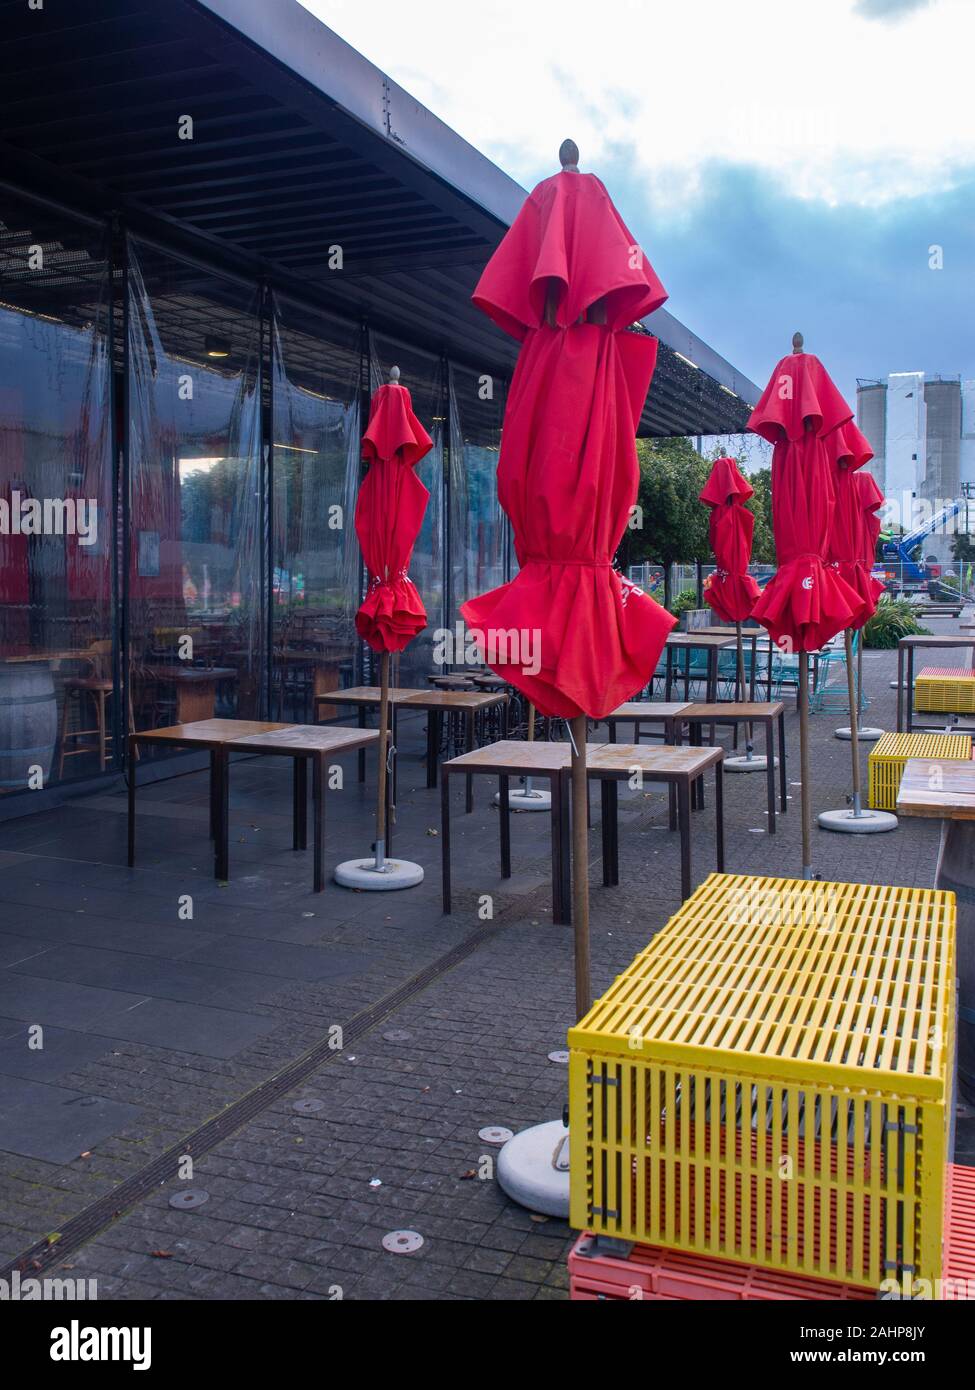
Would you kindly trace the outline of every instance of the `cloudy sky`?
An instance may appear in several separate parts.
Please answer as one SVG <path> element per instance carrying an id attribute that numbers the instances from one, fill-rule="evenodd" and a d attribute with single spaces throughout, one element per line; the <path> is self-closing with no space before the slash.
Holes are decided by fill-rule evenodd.
<path id="1" fill-rule="evenodd" d="M 598 0 L 301 0 L 318 16 L 526 187 L 557 170 L 557 148 L 567 134 L 580 144 L 583 168 L 600 174 L 670 293 L 670 311 L 762 386 L 798 327 L 850 396 L 856 379 L 912 369 L 975 377 L 975 0 Z"/>

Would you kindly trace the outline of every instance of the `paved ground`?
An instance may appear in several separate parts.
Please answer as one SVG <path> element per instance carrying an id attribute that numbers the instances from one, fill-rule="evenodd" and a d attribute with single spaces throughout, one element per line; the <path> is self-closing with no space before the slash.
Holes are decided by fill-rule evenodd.
<path id="1" fill-rule="evenodd" d="M 200 773 L 160 783 L 143 792 L 139 868 L 124 865 L 124 798 L 112 793 L 0 827 L 0 1257 L 11 1259 L 76 1215 L 339 1026 L 356 1031 L 355 1017 L 471 937 L 475 949 L 431 978 L 308 1076 L 194 1160 L 192 1179 L 167 1183 L 64 1258 L 59 1268 L 97 1278 L 101 1298 L 520 1298 L 564 1298 L 568 1226 L 535 1219 L 506 1200 L 491 1177 L 493 1152 L 476 1135 L 488 1123 L 517 1129 L 562 1112 L 566 1072 L 546 1054 L 563 1046 L 573 1001 L 571 930 L 550 924 L 547 817 L 518 815 L 513 829 L 515 879 L 498 879 L 497 820 L 487 782 L 478 783 L 475 814 L 464 818 L 458 786 L 454 818 L 455 911 L 442 918 L 439 897 L 439 795 L 423 787 L 419 726 L 405 734 L 397 851 L 427 866 L 427 882 L 406 897 L 310 891 L 309 857 L 290 850 L 290 788 L 284 761 L 243 762 L 233 775 L 233 881 L 219 888 L 209 875 L 205 780 Z M 678 906 L 676 838 L 668 833 L 663 795 L 631 793 L 621 805 L 622 885 L 601 888 L 595 830 L 592 912 L 594 987 L 601 992 Z M 790 875 L 799 871 L 797 719 L 788 717 L 791 804 L 775 838 L 766 834 L 762 778 L 727 779 L 727 868 L 739 872 Z M 930 885 L 939 833 L 934 823 L 905 821 L 894 835 L 864 838 L 815 833 L 815 864 L 826 878 Z M 814 810 L 840 806 L 848 788 L 849 746 L 832 738 L 836 715 L 814 715 Z M 362 853 L 368 841 L 369 804 L 349 761 L 344 790 L 331 792 L 329 858 Z M 868 653 L 864 669 L 873 722 L 893 727 L 892 656 Z M 696 879 L 714 867 L 711 807 L 694 817 Z M 419 1230 L 426 1244 L 411 1258 L 385 1253 L 380 1238 L 400 1226 Z M 963 1115 L 958 1130 L 958 1160 L 975 1164 L 975 1122 Z M 210 1195 L 195 1211 L 173 1210 L 168 1199 L 189 1186 Z M 44 1049 L 29 1048 L 29 1027 L 44 1027 Z M 477 900 L 491 895 L 494 918 L 481 920 Z M 302 1099 L 320 1103 L 304 1115 L 293 1108 Z M 178 903 L 192 895 L 192 920 Z"/>

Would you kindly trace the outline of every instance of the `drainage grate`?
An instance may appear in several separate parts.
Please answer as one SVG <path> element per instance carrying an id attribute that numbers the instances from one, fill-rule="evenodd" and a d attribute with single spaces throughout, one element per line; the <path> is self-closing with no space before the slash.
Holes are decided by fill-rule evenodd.
<path id="1" fill-rule="evenodd" d="M 43 1239 L 0 1268 L 0 1279 L 16 1271 L 40 1271 L 61 1262 L 67 1254 L 79 1248 L 156 1188 L 178 1175 L 179 1160 L 188 1153 L 197 1160 L 273 1103 L 305 1081 L 315 1070 L 340 1057 L 326 1037 L 274 1075 L 175 1144 L 164 1153 L 63 1224 L 59 1238 L 53 1246 Z M 492 927 L 483 927 L 372 1005 L 355 1015 L 343 1030 L 345 1051 L 379 1024 L 505 928 L 500 923 Z"/>

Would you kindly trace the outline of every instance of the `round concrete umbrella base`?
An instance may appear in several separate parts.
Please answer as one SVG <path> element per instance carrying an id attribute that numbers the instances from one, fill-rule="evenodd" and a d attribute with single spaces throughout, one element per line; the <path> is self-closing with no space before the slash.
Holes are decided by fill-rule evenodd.
<path id="1" fill-rule="evenodd" d="M 899 824 L 896 815 L 881 811 L 863 810 L 858 816 L 851 807 L 846 809 L 823 812 L 817 817 L 820 827 L 828 830 L 846 833 L 861 834 L 880 833 L 895 830 Z"/>
<path id="2" fill-rule="evenodd" d="M 767 767 L 767 760 L 766 756 L 753 755 L 750 760 L 747 756 L 739 756 L 724 759 L 723 766 L 725 772 L 736 773 L 765 772 Z M 778 767 L 778 759 L 775 757 L 773 765 Z"/>
<path id="3" fill-rule="evenodd" d="M 500 1151 L 497 1163 L 497 1179 L 503 1191 L 514 1201 L 535 1213 L 565 1219 L 569 1213 L 568 1129 L 560 1119 L 534 1126 L 515 1135 Z"/>
<path id="4" fill-rule="evenodd" d="M 513 811 L 549 811 L 551 807 L 551 797 L 549 792 L 535 789 L 528 790 L 520 789 L 509 793 L 509 808 Z M 495 804 L 500 804 L 500 793 L 496 793 L 494 798 Z"/>
<path id="5" fill-rule="evenodd" d="M 353 889 L 372 891 L 389 891 L 415 887 L 424 880 L 424 870 L 418 864 L 393 858 L 385 859 L 382 870 L 376 871 L 374 858 L 369 857 L 343 862 L 337 866 L 334 873 L 335 881 L 341 886 Z"/>
<path id="6" fill-rule="evenodd" d="M 874 742 L 883 737 L 885 730 L 870 726 L 858 727 L 858 742 Z M 835 737 L 840 740 L 851 741 L 852 733 L 849 725 L 835 730 Z"/>
<path id="7" fill-rule="evenodd" d="M 889 685 L 891 689 L 898 689 L 898 682 L 896 679 L 889 681 Z M 900 682 L 900 689 L 908 689 L 907 681 Z"/>

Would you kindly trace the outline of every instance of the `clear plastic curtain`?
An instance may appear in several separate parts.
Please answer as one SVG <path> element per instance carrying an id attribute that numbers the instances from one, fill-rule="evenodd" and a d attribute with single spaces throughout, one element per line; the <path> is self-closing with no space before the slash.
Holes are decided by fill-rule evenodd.
<path id="1" fill-rule="evenodd" d="M 434 632 L 445 625 L 445 550 L 444 443 L 447 412 L 441 360 L 380 335 L 370 336 L 370 391 L 371 395 L 389 379 L 389 368 L 394 365 L 400 368 L 402 385 L 410 389 L 414 411 L 433 439 L 433 447 L 416 468 L 417 475 L 430 494 L 423 524 L 417 539 L 410 568 L 410 576 L 419 591 L 428 616 L 428 625 L 399 657 L 399 685 L 425 685 L 425 677 L 434 670 L 433 652 Z"/>
<path id="2" fill-rule="evenodd" d="M 331 319 L 281 298 L 273 302 L 272 337 L 272 575 L 273 631 L 272 676 L 273 714 L 304 721 L 313 718 L 313 698 L 354 679 L 357 642 L 353 620 L 359 599 L 359 556 L 354 527 L 354 513 L 360 470 L 360 334 L 356 326 Z"/>
<path id="3" fill-rule="evenodd" d="M 28 770 L 40 768 L 43 786 L 64 777 L 92 775 L 102 770 L 99 738 L 73 738 L 77 729 L 91 726 L 93 714 L 76 682 L 94 675 L 112 681 L 114 632 L 112 551 L 114 522 L 109 341 L 109 285 L 106 232 L 4 192 L 0 194 L 0 534 L 0 796 L 28 790 Z M 105 719 L 107 765 L 117 756 L 111 742 L 112 694 L 108 688 Z"/>
<path id="4" fill-rule="evenodd" d="M 458 608 L 465 599 L 500 586 L 506 579 L 507 522 L 498 502 L 497 473 L 504 405 L 503 384 L 480 375 L 469 368 L 450 363 L 450 433 L 449 474 L 451 606 L 451 624 L 460 621 Z"/>
<path id="5" fill-rule="evenodd" d="M 239 285 L 130 240 L 128 320 L 130 525 L 128 584 L 131 690 L 137 727 L 151 727 L 191 717 L 260 715 L 265 708 L 267 571 L 264 538 L 264 479 L 260 424 L 260 334 L 258 289 Z"/>

